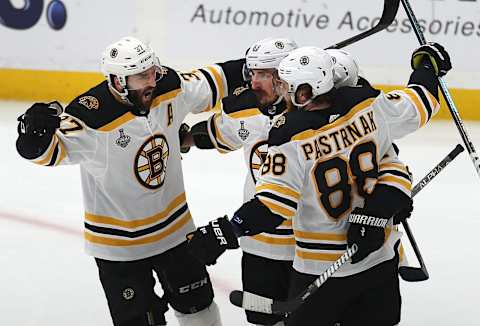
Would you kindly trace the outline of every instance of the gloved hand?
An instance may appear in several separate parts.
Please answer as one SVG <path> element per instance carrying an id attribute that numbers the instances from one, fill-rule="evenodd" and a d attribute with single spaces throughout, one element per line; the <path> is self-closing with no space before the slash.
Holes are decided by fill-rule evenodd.
<path id="1" fill-rule="evenodd" d="M 351 263 L 354 264 L 364 259 L 371 253 L 379 249 L 384 244 L 385 232 L 385 228 L 388 222 L 388 219 L 380 217 L 370 214 L 362 208 L 355 208 L 350 214 L 347 221 L 350 223 L 347 235 L 347 241 L 350 248 L 355 242 L 358 247 L 358 252 L 351 258 Z"/>
<path id="2" fill-rule="evenodd" d="M 233 231 L 233 227 L 229 220 L 225 216 L 212 221 L 208 225 L 198 228 L 193 232 L 192 232 L 187 235 L 188 243 L 188 248 L 191 253 L 204 264 L 209 265 L 215 264 L 218 257 L 228 249 L 235 249 L 239 247 L 237 237 Z"/>
<path id="3" fill-rule="evenodd" d="M 413 69 L 417 69 L 423 65 L 427 64 L 432 66 L 436 75 L 440 77 L 446 75 L 448 71 L 452 68 L 450 57 L 449 55 L 443 46 L 437 43 L 428 43 L 422 46 L 421 46 L 414 51 L 412 55 L 411 61 L 411 65 Z"/>
<path id="4" fill-rule="evenodd" d="M 19 122 L 19 133 L 31 136 L 43 137 L 46 134 L 53 134 L 56 129 L 60 127 L 60 115 L 63 111 L 62 107 L 57 101 L 49 103 L 35 103 L 22 115 L 17 119 Z"/>
<path id="5" fill-rule="evenodd" d="M 405 220 L 410 217 L 413 210 L 413 201 L 411 198 L 410 200 L 406 206 L 405 206 L 393 216 L 393 224 L 397 225 L 398 224 L 402 223 Z"/>
<path id="6" fill-rule="evenodd" d="M 185 143 L 185 139 L 190 132 L 190 128 L 188 124 L 184 123 L 182 123 L 179 130 L 180 149 L 181 153 L 188 153 L 190 149 L 190 146 Z"/>

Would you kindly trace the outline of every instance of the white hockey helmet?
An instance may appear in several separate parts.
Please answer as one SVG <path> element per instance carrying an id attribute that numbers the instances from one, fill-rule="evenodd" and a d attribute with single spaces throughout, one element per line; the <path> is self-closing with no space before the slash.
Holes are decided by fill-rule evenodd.
<path id="1" fill-rule="evenodd" d="M 349 53 L 343 50 L 337 49 L 329 49 L 325 51 L 327 51 L 332 57 L 334 61 L 334 83 L 336 88 L 347 86 L 356 86 L 359 78 L 359 66 L 356 58 Z"/>
<path id="2" fill-rule="evenodd" d="M 293 50 L 298 48 L 297 44 L 292 40 L 285 38 L 267 38 L 256 42 L 248 49 L 246 56 L 247 69 L 277 69 L 280 62 L 285 57 Z"/>
<path id="3" fill-rule="evenodd" d="M 154 66 L 158 67 L 160 72 L 160 63 L 153 50 L 151 47 L 138 39 L 133 37 L 125 37 L 108 46 L 105 50 L 102 56 L 101 69 L 111 88 L 121 96 L 124 100 L 128 101 L 127 77 L 133 75 L 144 72 Z M 113 86 L 113 80 L 112 76 L 116 76 L 118 79 L 120 84 L 123 88 L 123 92 L 118 92 Z M 161 78 L 161 74 L 159 74 L 157 81 Z"/>
<path id="4" fill-rule="evenodd" d="M 309 47 L 302 47 L 293 51 L 285 58 L 281 62 L 278 69 L 280 79 L 286 82 L 290 96 L 294 105 L 302 107 L 310 103 L 313 98 L 328 92 L 334 87 L 333 74 L 334 65 L 332 57 L 323 49 L 311 46 Z M 299 86 L 306 84 L 311 87 L 312 94 L 312 98 L 305 103 L 301 104 L 297 103 L 295 96 Z"/>

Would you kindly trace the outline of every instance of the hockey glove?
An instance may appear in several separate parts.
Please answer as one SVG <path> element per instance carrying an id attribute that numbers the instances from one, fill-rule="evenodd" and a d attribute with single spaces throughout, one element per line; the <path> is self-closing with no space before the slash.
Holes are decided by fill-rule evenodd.
<path id="1" fill-rule="evenodd" d="M 186 144 L 185 143 L 185 139 L 189 133 L 190 132 L 190 128 L 188 124 L 184 123 L 182 123 L 179 130 L 180 149 L 181 153 L 188 153 L 191 147 Z"/>
<path id="2" fill-rule="evenodd" d="M 22 115 L 18 118 L 19 124 L 18 133 L 30 136 L 42 137 L 46 134 L 52 135 L 56 129 L 60 127 L 60 119 L 59 115 L 63 112 L 63 108 L 57 101 L 49 103 L 35 103 Z"/>
<path id="3" fill-rule="evenodd" d="M 229 220 L 225 216 L 212 221 L 208 225 L 198 228 L 193 232 L 192 232 L 187 235 L 188 243 L 188 248 L 191 253 L 204 264 L 209 265 L 215 264 L 218 257 L 228 249 L 235 249 L 239 247 L 237 237 L 234 232 L 233 227 Z"/>
<path id="4" fill-rule="evenodd" d="M 422 46 L 421 46 L 414 51 L 412 55 L 411 62 L 412 69 L 416 69 L 425 65 L 431 65 L 433 68 L 436 75 L 440 77 L 446 75 L 448 71 L 452 68 L 450 57 L 444 47 L 437 43 L 428 43 Z"/>
<path id="5" fill-rule="evenodd" d="M 413 201 L 410 197 L 410 199 L 407 205 L 399 211 L 393 216 L 393 224 L 395 224 L 396 225 L 401 223 L 411 216 L 411 214 L 413 210 Z"/>
<path id="6" fill-rule="evenodd" d="M 367 257 L 371 253 L 381 248 L 384 243 L 385 233 L 385 228 L 388 222 L 388 219 L 376 216 L 371 214 L 362 208 L 355 208 L 350 214 L 347 221 L 350 223 L 347 235 L 347 241 L 350 248 L 355 242 L 358 247 L 357 253 L 352 257 L 351 262 L 353 264 L 357 263 Z"/>

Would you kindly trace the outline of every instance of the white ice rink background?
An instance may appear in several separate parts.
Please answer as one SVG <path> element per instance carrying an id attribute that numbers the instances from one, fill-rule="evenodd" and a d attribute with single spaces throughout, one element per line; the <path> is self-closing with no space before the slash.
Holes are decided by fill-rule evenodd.
<path id="1" fill-rule="evenodd" d="M 0 144 L 1 148 L 0 191 L 0 326 L 90 325 L 103 326 L 112 325 L 93 259 L 83 253 L 83 210 L 79 171 L 78 167 L 47 168 L 34 165 L 19 158 L 15 151 L 16 117 L 28 107 L 25 103 L 0 102 Z M 478 239 L 480 231 L 480 181 L 465 151 L 415 198 L 415 211 L 410 223 L 432 278 L 423 283 L 401 283 L 403 298 L 402 325 L 414 326 L 427 325 L 443 326 L 458 325 L 467 326 L 480 325 L 478 306 L 480 302 L 480 287 L 479 276 L 480 258 Z M 224 155 L 211 151 L 201 151 L 194 149 L 183 158 L 185 180 L 190 209 L 197 225 L 205 224 L 209 220 L 225 214 L 231 215 L 241 204 L 243 183 L 246 172 L 241 152 Z M 424 129 L 398 142 L 401 150 L 400 158 L 409 164 L 417 182 L 424 175 L 461 141 L 452 121 L 432 123 Z M 210 271 L 216 292 L 216 300 L 220 308 L 224 325 L 247 325 L 242 311 L 228 303 L 229 290 L 240 289 L 240 251 L 226 253 Z M 467 122 L 466 126 L 475 145 L 480 151 L 480 124 Z M 170 309 L 167 316 L 170 325 L 178 325 Z M 411 262 L 416 262 L 407 244 L 407 253 Z"/>

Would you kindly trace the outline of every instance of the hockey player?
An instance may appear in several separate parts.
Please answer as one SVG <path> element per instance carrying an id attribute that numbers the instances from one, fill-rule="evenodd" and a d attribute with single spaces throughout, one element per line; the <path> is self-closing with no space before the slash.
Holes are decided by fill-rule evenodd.
<path id="1" fill-rule="evenodd" d="M 251 81 L 251 89 L 245 86 L 238 89 L 231 95 L 223 99 L 221 111 L 206 121 L 200 122 L 191 128 L 198 148 L 215 148 L 223 154 L 243 147 L 248 172 L 245 181 L 244 194 L 244 202 L 251 200 L 255 193 L 255 183 L 258 178 L 258 171 L 266 155 L 268 132 L 273 122 L 286 108 L 285 102 L 276 88 L 278 77 L 277 69 L 281 59 L 296 47 L 291 40 L 279 38 L 272 38 L 259 41 L 252 45 L 246 59 L 246 65 L 250 69 Z M 290 224 L 284 223 L 272 232 L 266 232 L 250 237 L 241 237 L 239 242 L 243 252 L 242 259 L 242 282 L 244 290 L 279 300 L 286 300 L 294 251 L 294 239 Z M 334 83 L 336 88 L 358 85 L 358 64 L 348 52 L 341 50 L 327 50 L 334 58 Z M 398 187 L 409 195 L 410 185 L 406 167 L 399 161 L 393 148 L 389 156 L 381 160 L 381 166 L 383 177 L 381 181 Z M 246 311 L 247 319 L 250 323 L 261 325 L 272 325 L 276 322 L 280 321 L 282 317 Z"/>
<path id="2" fill-rule="evenodd" d="M 400 294 L 397 275 L 399 234 L 393 227 L 392 217 L 408 208 L 411 203 L 410 197 L 398 189 L 378 182 L 382 174 L 379 168 L 380 159 L 386 156 L 393 140 L 412 132 L 426 124 L 439 109 L 437 76 L 446 74 L 451 68 L 450 60 L 446 51 L 439 44 L 428 44 L 414 51 L 412 58 L 413 71 L 407 88 L 385 94 L 368 87 L 333 89 L 333 63 L 330 55 L 318 48 L 301 48 L 294 51 L 280 63 L 279 74 L 294 104 L 303 109 L 290 112 L 277 119 L 269 134 L 268 153 L 260 173 L 255 197 L 240 208 L 230 221 L 226 218 L 220 218 L 191 234 L 189 245 L 191 250 L 210 259 L 237 245 L 237 237 L 254 234 L 275 228 L 292 215 L 296 249 L 289 296 L 293 297 L 302 291 L 334 261 L 338 258 L 348 245 L 357 244 L 359 249 L 350 263 L 345 265 L 296 311 L 287 319 L 287 325 L 308 325 L 313 324 L 330 325 L 339 320 L 345 325 L 396 325 L 400 320 Z M 356 314 L 345 319 L 345 312 Z"/>
<path id="3" fill-rule="evenodd" d="M 214 115 L 207 121 L 200 122 L 192 127 L 191 131 L 195 145 L 199 148 L 215 148 L 222 153 L 226 153 L 243 148 L 246 166 L 248 170 L 244 187 L 244 202 L 251 200 L 255 193 L 255 183 L 258 177 L 259 169 L 267 153 L 267 142 L 269 130 L 274 121 L 285 109 L 285 102 L 282 97 L 277 94 L 275 83 L 278 79 L 277 69 L 281 60 L 298 47 L 294 41 L 284 38 L 267 38 L 254 43 L 250 48 L 246 56 L 246 64 L 250 77 L 251 87 L 245 86 L 238 88 L 230 95 L 222 100 L 221 111 Z M 287 298 L 295 244 L 290 218 L 272 231 L 261 233 L 251 237 L 242 237 L 239 242 L 243 252 L 242 257 L 242 285 L 245 290 L 280 300 Z M 273 325 L 280 321 L 283 317 L 247 311 L 247 319 L 250 323 L 258 325 Z M 215 260 L 205 262 L 211 265 Z"/>
<path id="4" fill-rule="evenodd" d="M 114 325 L 119 326 L 166 325 L 164 313 L 167 309 L 166 301 L 172 307 L 181 326 L 221 326 L 219 311 L 213 300 L 213 290 L 206 268 L 186 250 L 186 234 L 195 229 L 186 201 L 181 164 L 178 134 L 179 126 L 189 112 L 197 113 L 212 108 L 229 90 L 241 84 L 243 60 L 221 63 L 187 73 L 179 73 L 161 64 L 150 46 L 132 37 L 126 37 L 107 47 L 102 58 L 102 69 L 106 80 L 73 100 L 66 108 L 65 113 L 60 116 L 61 108 L 57 103 L 36 103 L 19 118 L 17 149 L 21 156 L 37 164 L 48 166 L 80 164 L 85 210 L 85 241 L 87 253 L 95 258 Z M 152 271 L 156 272 L 165 295 L 160 299 L 154 292 L 154 281 Z"/>

